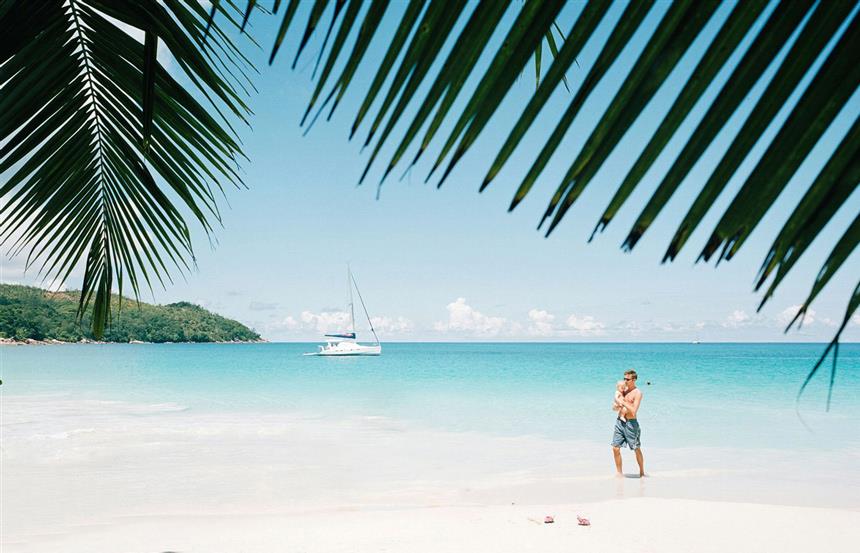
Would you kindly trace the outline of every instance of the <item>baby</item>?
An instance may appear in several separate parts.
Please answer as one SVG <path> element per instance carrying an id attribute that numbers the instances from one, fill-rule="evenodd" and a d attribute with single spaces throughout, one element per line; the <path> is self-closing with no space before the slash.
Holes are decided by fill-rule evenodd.
<path id="1" fill-rule="evenodd" d="M 617 382 L 613 405 L 612 409 L 618 412 L 618 418 L 621 420 L 626 422 L 626 418 L 624 417 L 623 412 L 624 405 L 623 400 L 624 396 L 627 391 L 627 386 L 623 380 Z"/>

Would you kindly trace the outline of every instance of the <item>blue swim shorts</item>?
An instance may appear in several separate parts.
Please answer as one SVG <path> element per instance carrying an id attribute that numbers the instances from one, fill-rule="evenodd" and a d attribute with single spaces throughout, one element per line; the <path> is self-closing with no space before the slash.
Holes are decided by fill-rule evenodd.
<path id="1" fill-rule="evenodd" d="M 611 444 L 612 447 L 622 447 L 626 445 L 632 450 L 640 449 L 640 440 L 641 430 L 637 420 L 635 419 L 624 421 L 620 419 L 616 419 L 613 436 Z"/>

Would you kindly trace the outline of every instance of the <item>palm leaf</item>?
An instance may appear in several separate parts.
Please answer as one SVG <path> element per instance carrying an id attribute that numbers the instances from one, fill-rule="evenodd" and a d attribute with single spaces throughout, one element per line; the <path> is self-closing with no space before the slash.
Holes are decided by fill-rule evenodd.
<path id="1" fill-rule="evenodd" d="M 269 60 L 269 64 L 272 64 L 276 55 L 289 28 L 291 22 L 299 5 L 299 0 L 290 0 L 290 2 L 285 13 L 278 31 Z"/>
<path id="2" fill-rule="evenodd" d="M 410 98 L 431 66 L 446 37 L 451 31 L 466 5 L 465 0 L 454 0 L 449 4 L 438 2 L 430 4 L 424 14 L 393 78 L 386 94 L 368 133 L 364 146 L 368 146 L 398 94 L 402 92 L 401 97 Z M 363 179 L 367 172 L 366 168 L 359 182 Z M 367 168 L 374 159 L 372 155 Z M 399 105 L 403 105 L 402 100 Z"/>
<path id="3" fill-rule="evenodd" d="M 321 92 L 347 38 L 356 20 L 362 4 L 362 0 L 350 0 L 342 22 L 330 52 L 325 66 L 300 124 L 304 125 L 305 120 L 311 111 Z M 320 56 L 322 56 L 322 50 Z"/>
<path id="4" fill-rule="evenodd" d="M 442 100 L 442 104 L 437 111 L 437 115 L 447 113 L 464 84 L 468 75 L 483 51 L 493 31 L 508 8 L 509 2 L 492 0 L 481 2 L 476 8 L 457 40 L 438 75 L 394 154 L 382 179 L 383 180 L 396 165 L 435 107 Z M 371 160 L 375 157 L 383 143 L 392 130 L 396 118 L 392 117 L 378 141 Z M 404 95 L 399 102 L 395 113 L 402 112 L 411 96 Z"/>
<path id="5" fill-rule="evenodd" d="M 547 44 L 554 59 L 558 57 L 559 51 L 551 28 L 546 35 Z M 562 75 L 561 78 L 566 90 L 569 92 L 570 91 L 566 76 Z M 558 28 L 558 26 L 554 21 L 553 27 L 557 29 L 559 33 L 562 43 L 565 41 L 564 36 Z"/>
<path id="6" fill-rule="evenodd" d="M 830 342 L 816 363 L 807 375 L 798 392 L 797 397 L 798 402 L 803 392 L 828 356 L 833 350 L 833 362 L 829 382 L 827 402 L 826 406 L 828 411 L 831 405 L 832 393 L 837 367 L 839 340 L 846 327 L 854 314 L 860 306 L 860 283 L 858 283 L 854 290 L 841 323 L 834 337 Z"/>
<path id="7" fill-rule="evenodd" d="M 705 213 L 725 187 L 731 177 L 815 61 L 821 51 L 850 12 L 850 4 L 833 2 L 820 4 L 787 55 L 742 127 L 705 184 L 675 234 L 666 253 L 665 259 L 674 259 Z"/>
<path id="8" fill-rule="evenodd" d="M 828 57 L 741 189 L 735 197 L 710 237 L 701 254 L 706 261 L 723 244 L 722 258 L 731 259 L 760 220 L 821 136 L 860 84 L 860 64 L 855 63 L 852 53 L 860 51 L 860 19 L 855 19 Z"/>
<path id="9" fill-rule="evenodd" d="M 426 0 L 410 0 L 394 35 L 391 39 L 388 48 L 360 107 L 350 131 L 349 139 L 353 137 L 370 107 L 375 99 L 394 64 L 395 59 L 401 54 L 401 50 L 412 30 L 425 5 Z M 359 54 L 363 56 L 366 49 Z M 355 60 L 356 65 L 361 60 Z"/>
<path id="10" fill-rule="evenodd" d="M 335 0 L 335 4 L 332 19 L 322 44 L 318 58 L 311 76 L 312 80 L 315 76 L 318 68 L 323 56 L 324 52 L 332 31 L 341 11 L 346 3 L 346 0 Z"/>
<path id="11" fill-rule="evenodd" d="M 187 271 L 193 262 L 191 235 L 179 205 L 199 221 L 207 234 L 219 214 L 212 188 L 224 182 L 242 184 L 232 161 L 240 154 L 237 139 L 162 68 L 155 57 L 159 42 L 165 45 L 201 93 L 218 101 L 210 106 L 245 117 L 249 112 L 236 89 L 244 58 L 216 25 L 207 33 L 206 10 L 169 0 L 164 3 L 144 1 L 122 5 L 96 0 L 72 0 L 68 2 L 11 3 L 0 15 L 1 27 L 13 29 L 0 52 L 0 78 L 5 84 L 0 100 L 0 174 L 4 175 L 0 189 L 0 239 L 13 255 L 27 252 L 26 267 L 37 267 L 43 278 L 62 283 L 81 262 L 84 270 L 78 317 L 90 309 L 93 334 L 101 337 L 111 320 L 110 293 L 129 285 L 137 298 L 143 287 L 171 280 L 171 271 Z M 118 28 L 105 14 L 145 32 L 143 45 Z M 153 173 L 157 174 L 179 202 L 178 206 L 157 183 Z"/>
<path id="12" fill-rule="evenodd" d="M 658 128 L 628 173 L 604 212 L 592 235 L 606 227 L 663 150 L 668 142 L 722 67 L 752 26 L 767 4 L 765 0 L 752 0 L 735 7 L 695 69 Z"/>
<path id="13" fill-rule="evenodd" d="M 843 43 L 858 35 L 855 23 L 840 31 L 858 9 L 854 2 L 820 2 L 813 8 L 813 0 L 781 1 L 762 22 L 766 1 L 746 0 L 732 6 L 717 32 L 679 94 L 602 213 L 594 232 L 601 230 L 614 218 L 745 38 L 753 41 L 737 64 L 641 212 L 623 245 L 632 249 L 751 90 L 790 39 L 795 41 L 746 122 L 698 195 L 670 244 L 664 260 L 673 259 L 755 144 L 792 95 L 832 37 L 843 31 Z M 590 1 L 565 39 L 550 13 L 560 8 L 560 4 L 537 0 L 521 4 L 517 18 L 507 27 L 503 45 L 484 70 L 474 60 L 486 36 L 506 24 L 499 20 L 483 26 L 470 19 L 436 75 L 383 173 L 383 180 L 398 164 L 422 127 L 430 122 L 410 167 L 421 158 L 449 114 L 451 106 L 470 77 L 480 78 L 463 109 L 452 121 L 452 128 L 428 174 L 428 179 L 451 153 L 440 186 L 480 134 L 530 57 L 535 60 L 536 89 L 504 142 L 480 186 L 481 191 L 495 179 L 545 105 L 572 62 L 603 17 L 609 2 Z M 568 171 L 549 202 L 541 224 L 552 216 L 547 234 L 552 232 L 601 167 L 683 56 L 688 53 L 718 7 L 717 1 L 704 3 L 681 0 L 670 5 L 651 34 L 643 52 L 622 79 L 622 85 L 580 151 L 570 160 Z M 727 210 L 702 255 L 708 258 L 717 246 L 724 243 L 723 259 L 731 258 L 760 219 L 856 85 L 853 75 L 860 62 L 860 49 L 851 43 L 831 53 L 832 68 L 813 83 L 815 93 L 807 93 L 754 175 Z M 853 130 L 831 158 L 771 248 L 759 277 L 759 288 L 774 270 L 777 275 L 764 301 L 847 198 L 857 181 L 853 161 L 857 138 Z M 396 67 L 394 63 L 424 6 L 423 0 L 408 5 L 351 127 L 352 137 L 379 93 L 386 97 L 367 138 L 368 145 L 385 116 L 389 118 L 362 174 L 363 181 L 382 146 L 412 104 L 415 87 L 429 76 L 423 66 L 420 76 L 408 79 L 422 58 L 431 65 L 436 52 L 407 52 Z M 654 3 L 629 2 L 586 75 L 515 192 L 509 209 L 514 209 L 531 190 L 594 89 L 632 39 Z M 371 26 L 363 28 L 342 74 L 323 105 L 336 96 L 335 107 L 344 95 L 373 37 L 388 41 L 377 32 L 381 15 L 368 16 Z M 541 80 L 543 39 L 547 41 L 555 61 Z M 430 3 L 418 32 L 426 27 L 440 4 Z M 436 43 L 444 44 L 454 27 L 448 24 Z M 560 49 L 554 46 L 553 26 L 565 42 Z M 473 19 L 487 7 L 480 3 L 468 12 Z M 839 244 L 849 244 L 856 238 L 850 232 Z M 396 76 L 384 90 L 383 84 L 392 70 Z M 318 83 L 312 105 L 323 87 Z"/>
<path id="14" fill-rule="evenodd" d="M 330 119 L 339 102 L 349 85 L 372 39 L 376 32 L 389 4 L 389 0 L 372 0 L 361 26 L 355 43 L 342 71 L 330 93 L 320 108 L 320 112 L 334 98 L 334 102 L 327 118 Z M 423 2 L 413 1 L 410 5 L 409 10 L 414 11 L 417 18 L 418 7 Z M 408 10 L 400 24 L 403 28 L 403 21 L 410 19 Z M 330 55 L 332 66 L 337 60 L 337 56 Z"/>
<path id="15" fill-rule="evenodd" d="M 483 181 L 480 190 L 483 191 L 502 168 L 557 86 L 559 79 L 564 79 L 564 75 L 609 9 L 611 2 L 598 0 L 587 4 L 569 33 L 570 40 L 565 41 L 560 52 L 554 55 L 555 59 L 544 81 L 530 100 L 497 156 Z"/>
<path id="16" fill-rule="evenodd" d="M 240 28 L 240 32 L 244 32 L 245 27 L 254 8 L 256 4 L 256 0 L 248 0 L 248 4 Z"/>
<path id="17" fill-rule="evenodd" d="M 317 26 L 330 0 L 315 0 L 303 35 L 298 49 L 292 63 L 292 67 L 294 70 L 301 54 L 306 45 Z"/>
<path id="18" fill-rule="evenodd" d="M 771 14 L 767 22 L 732 73 L 724 86 L 684 146 L 681 152 L 634 224 L 622 247 L 632 249 L 650 224 L 722 128 L 730 116 L 737 108 L 803 19 L 812 3 L 808 0 L 782 2 Z"/>
<path id="19" fill-rule="evenodd" d="M 687 3 L 679 1 L 672 5 L 664 17 L 660 27 L 652 36 L 630 73 L 563 178 L 553 199 L 547 207 L 542 222 L 555 212 L 553 219 L 547 231 L 547 236 L 553 231 L 602 165 L 605 160 L 671 72 L 718 6 L 717 1 L 707 2 Z M 560 204 L 554 198 L 561 198 Z"/>
<path id="20" fill-rule="evenodd" d="M 524 5 L 500 49 L 494 57 L 463 112 L 460 116 L 437 158 L 427 178 L 429 179 L 458 139 L 460 140 L 437 186 L 441 186 L 456 164 L 474 142 L 502 101 L 536 48 L 540 47 L 543 38 L 563 6 L 564 2 L 553 0 L 535 0 Z"/>
<path id="21" fill-rule="evenodd" d="M 591 68 L 545 144 L 518 188 L 510 205 L 509 211 L 514 209 L 527 195 L 550 159 L 587 98 L 614 62 L 633 35 L 653 5 L 653 1 L 630 2 L 616 25 Z"/>
<path id="22" fill-rule="evenodd" d="M 759 309 L 761 309 L 794 264 L 803 254 L 821 230 L 830 220 L 839 208 L 860 184 L 860 118 L 858 118 L 799 203 L 773 243 L 762 266 L 756 286 L 756 291 L 764 284 L 775 269 L 777 271 L 773 281 L 762 298 Z"/>

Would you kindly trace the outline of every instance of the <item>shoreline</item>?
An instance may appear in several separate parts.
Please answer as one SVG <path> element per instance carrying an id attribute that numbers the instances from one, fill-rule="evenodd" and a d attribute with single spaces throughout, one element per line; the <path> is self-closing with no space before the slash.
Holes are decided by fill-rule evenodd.
<path id="1" fill-rule="evenodd" d="M 132 344 L 136 345 L 145 344 L 165 345 L 172 344 L 242 344 L 271 343 L 267 340 L 262 338 L 257 340 L 208 341 L 208 342 L 191 341 L 173 342 L 151 342 L 136 340 L 131 340 L 127 342 L 103 341 L 84 339 L 75 342 L 52 339 L 38 340 L 32 339 L 18 340 L 7 338 L 0 338 L 0 346 L 33 346 L 56 345 L 95 345 L 118 344 Z"/>

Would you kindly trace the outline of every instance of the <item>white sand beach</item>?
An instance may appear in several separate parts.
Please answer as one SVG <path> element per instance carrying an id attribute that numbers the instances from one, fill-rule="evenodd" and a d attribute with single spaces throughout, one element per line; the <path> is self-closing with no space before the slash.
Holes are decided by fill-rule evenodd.
<path id="1" fill-rule="evenodd" d="M 647 498 L 635 498 L 592 503 L 555 505 L 471 506 L 429 506 L 387 509 L 346 506 L 338 509 L 298 512 L 294 514 L 149 516 L 124 517 L 105 525 L 83 526 L 27 544 L 7 543 L 4 551 L 59 551 L 77 553 L 117 551 L 140 552 L 155 551 L 268 553 L 274 551 L 343 553 L 352 552 L 398 552 L 429 553 L 479 551 L 506 553 L 531 551 L 548 553 L 577 551 L 602 552 L 626 551 L 633 552 L 798 552 L 851 550 L 856 543 L 860 517 L 857 511 L 737 503 Z M 578 526 L 576 515 L 586 514 L 593 525 Z M 553 513 L 556 522 L 548 525 L 542 522 L 545 513 Z"/>
<path id="2" fill-rule="evenodd" d="M 842 482 L 837 458 L 812 454 L 800 461 L 808 466 L 807 476 L 790 474 L 797 461 L 769 451 L 744 452 L 653 448 L 646 453 L 654 469 L 647 479 L 613 477 L 608 446 L 584 442 L 551 440 L 536 436 L 508 437 L 417 428 L 379 416 L 338 420 L 273 413 L 196 413 L 176 404 L 141 404 L 46 397 L 3 397 L 2 544 L 4 553 L 65 552 L 318 552 L 601 551 L 668 552 L 707 551 L 803 551 L 851 549 L 860 537 L 860 515 L 856 477 Z M 633 472 L 632 455 L 625 451 L 626 471 Z M 591 519 L 589 528 L 577 525 L 577 515 Z M 545 515 L 556 517 L 554 524 L 543 524 Z"/>

